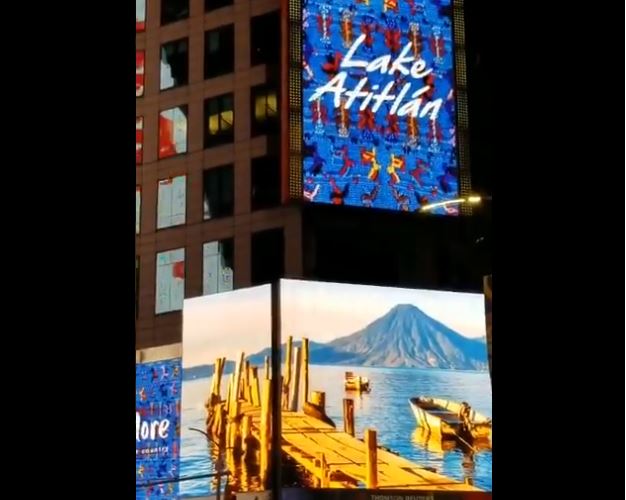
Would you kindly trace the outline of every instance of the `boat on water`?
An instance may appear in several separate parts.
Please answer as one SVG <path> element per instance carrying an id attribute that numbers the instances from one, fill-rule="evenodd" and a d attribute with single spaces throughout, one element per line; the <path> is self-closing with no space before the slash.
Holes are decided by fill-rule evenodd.
<path id="1" fill-rule="evenodd" d="M 460 403 L 448 400 L 426 397 L 416 397 L 409 400 L 411 408 L 415 416 L 418 426 L 439 433 L 444 437 L 459 437 L 463 439 L 483 440 L 491 438 L 491 419 L 475 411 L 466 402 Z"/>
<path id="2" fill-rule="evenodd" d="M 352 372 L 345 372 L 345 376 L 344 385 L 346 391 L 365 392 L 370 392 L 371 388 L 369 379 L 367 377 L 357 376 Z"/>

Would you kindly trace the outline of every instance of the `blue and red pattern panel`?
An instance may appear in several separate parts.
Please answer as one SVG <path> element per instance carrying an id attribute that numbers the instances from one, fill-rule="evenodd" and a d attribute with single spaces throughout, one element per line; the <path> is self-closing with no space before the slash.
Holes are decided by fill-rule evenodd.
<path id="1" fill-rule="evenodd" d="M 304 198 L 310 202 L 367 207 L 403 211 L 415 211 L 424 205 L 458 198 L 459 193 L 455 130 L 455 104 L 452 29 L 452 11 L 450 0 L 332 0 L 303 0 L 303 170 Z M 442 214 L 457 214 L 457 208 L 441 207 L 433 211 Z"/>

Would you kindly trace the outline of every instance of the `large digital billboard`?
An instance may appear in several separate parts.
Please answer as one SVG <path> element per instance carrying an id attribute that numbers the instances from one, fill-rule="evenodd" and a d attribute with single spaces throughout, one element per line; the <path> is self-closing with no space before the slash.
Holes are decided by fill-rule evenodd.
<path id="1" fill-rule="evenodd" d="M 358 488 L 393 493 L 387 490 L 411 490 L 438 495 L 442 493 L 468 494 L 491 491 L 492 478 L 491 429 L 492 403 L 486 344 L 484 299 L 482 294 L 459 293 L 332 283 L 282 280 L 280 286 L 282 385 L 282 445 L 285 455 L 282 471 L 286 485 L 326 489 Z"/>
<path id="2" fill-rule="evenodd" d="M 452 0 L 339 0 L 332 2 L 321 0 L 290 0 L 290 43 L 300 39 L 299 62 L 292 48 L 289 56 L 291 67 L 300 66 L 298 77 L 293 70 L 289 78 L 290 88 L 302 90 L 299 98 L 290 93 L 290 175 L 300 176 L 299 182 L 291 182 L 291 186 L 301 186 L 300 196 L 308 202 L 414 212 L 426 205 L 457 199 L 462 191 L 457 151 L 457 114 Z M 431 211 L 440 214 L 458 214 L 458 207 L 441 205 Z"/>
<path id="3" fill-rule="evenodd" d="M 183 358 L 181 472 L 182 478 L 198 478 L 181 482 L 180 491 L 181 497 L 204 497 L 225 490 L 226 483 L 231 493 L 256 492 L 247 499 L 264 498 L 261 493 L 269 482 L 271 428 L 271 348 L 272 344 L 271 321 L 271 287 L 267 285 L 258 287 L 220 293 L 185 300 L 183 312 Z M 216 473 L 223 474 L 220 483 Z M 260 355 L 268 347 L 270 351 Z M 215 474 L 207 479 L 206 474 Z"/>
<path id="4" fill-rule="evenodd" d="M 180 358 L 176 358 L 136 364 L 136 499 L 160 498 L 172 500 L 178 498 L 178 487 L 180 447 L 180 430 L 182 367 Z"/>

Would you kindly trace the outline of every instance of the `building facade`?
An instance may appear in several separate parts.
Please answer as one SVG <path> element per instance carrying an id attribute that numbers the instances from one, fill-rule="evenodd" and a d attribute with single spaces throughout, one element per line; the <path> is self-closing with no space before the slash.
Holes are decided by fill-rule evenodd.
<path id="1" fill-rule="evenodd" d="M 136 348 L 141 349 L 180 342 L 182 334 L 182 307 L 184 299 L 264 283 L 279 277 L 302 278 L 438 288 L 481 289 L 483 271 L 472 267 L 474 257 L 468 243 L 474 235 L 472 226 L 466 218 L 426 217 L 404 214 L 284 202 L 280 136 L 280 99 L 281 9 L 279 0 L 137 0 L 136 69 L 136 115 L 137 119 L 136 180 Z"/>

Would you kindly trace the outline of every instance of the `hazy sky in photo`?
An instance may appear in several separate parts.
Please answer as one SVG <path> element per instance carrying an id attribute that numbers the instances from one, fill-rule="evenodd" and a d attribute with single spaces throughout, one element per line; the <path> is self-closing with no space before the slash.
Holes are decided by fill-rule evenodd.
<path id="1" fill-rule="evenodd" d="M 214 363 L 217 357 L 225 357 L 230 360 L 235 360 L 239 352 L 243 352 L 247 355 L 254 354 L 271 346 L 271 289 L 269 285 L 256 287 L 199 297 L 185 300 L 183 312 L 183 366 L 188 367 Z"/>
<path id="2" fill-rule="evenodd" d="M 354 333 L 385 314 L 397 304 L 413 304 L 430 316 L 463 335 L 470 338 L 485 337 L 486 331 L 483 295 L 463 293 L 405 289 L 289 280 L 283 280 L 281 287 L 283 341 L 291 334 L 296 340 L 304 336 L 315 342 L 326 342 Z M 216 358 L 222 356 L 234 361 L 240 351 L 247 355 L 254 354 L 271 346 L 271 289 L 268 285 L 184 300 L 183 314 L 183 366 L 188 367 L 206 364 L 213 364 Z"/>
<path id="3" fill-rule="evenodd" d="M 411 304 L 420 308 L 423 312 L 464 336 L 471 338 L 484 337 L 486 333 L 484 302 L 484 295 L 478 294 L 406 289 L 345 284 L 284 280 L 281 286 L 282 318 L 282 330 L 283 340 L 290 334 L 296 339 L 304 337 L 317 342 L 327 342 L 354 333 L 385 314 L 397 304 Z"/>

